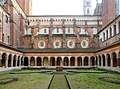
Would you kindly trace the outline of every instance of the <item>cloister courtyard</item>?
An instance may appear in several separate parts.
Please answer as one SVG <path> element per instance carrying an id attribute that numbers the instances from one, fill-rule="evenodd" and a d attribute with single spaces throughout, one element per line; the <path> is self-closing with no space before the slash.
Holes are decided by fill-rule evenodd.
<path id="1" fill-rule="evenodd" d="M 7 71 L 7 72 L 3 74 L 3 73 L 0 74 L 0 89 L 119 89 L 120 85 L 120 74 L 115 72 L 106 71 L 104 70 L 95 69 L 91 68 L 93 69 L 64 69 L 64 71 L 60 72 L 61 71 L 57 72 L 53 69 L 25 69 L 17 70 Z M 5 82 L 9 81 L 9 78 L 17 78 L 17 81 L 9 82 L 5 84 L 6 83 L 1 83 L 1 82 Z M 2 80 L 2 79 L 6 79 L 7 80 Z"/>

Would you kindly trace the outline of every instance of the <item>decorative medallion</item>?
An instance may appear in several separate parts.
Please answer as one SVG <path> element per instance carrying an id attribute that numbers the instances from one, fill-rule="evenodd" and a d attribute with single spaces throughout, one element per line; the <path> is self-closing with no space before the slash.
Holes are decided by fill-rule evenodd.
<path id="1" fill-rule="evenodd" d="M 74 48 L 75 44 L 73 40 L 70 40 L 67 42 L 67 46 L 70 48 Z"/>
<path id="2" fill-rule="evenodd" d="M 53 46 L 54 44 L 54 48 L 60 48 L 61 44 L 62 43 L 58 40 L 56 40 L 55 42 L 54 40 Z"/>
<path id="3" fill-rule="evenodd" d="M 38 43 L 38 47 L 42 49 L 45 48 L 46 45 L 44 41 L 39 41 Z"/>
<path id="4" fill-rule="evenodd" d="M 88 42 L 85 40 L 84 39 L 81 43 L 81 47 L 83 48 L 87 48 L 88 46 Z"/>

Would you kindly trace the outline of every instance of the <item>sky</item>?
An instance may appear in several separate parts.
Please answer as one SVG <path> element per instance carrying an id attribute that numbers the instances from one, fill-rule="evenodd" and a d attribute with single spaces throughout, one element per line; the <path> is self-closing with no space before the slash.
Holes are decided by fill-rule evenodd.
<path id="1" fill-rule="evenodd" d="M 32 0 L 32 8 L 33 6 L 32 10 L 32 14 L 35 15 L 83 15 L 83 0 Z M 93 14 L 94 10 L 96 4 L 96 0 L 91 0 L 92 8 L 92 12 Z M 101 3 L 102 1 L 103 0 L 98 0 L 98 3 Z"/>

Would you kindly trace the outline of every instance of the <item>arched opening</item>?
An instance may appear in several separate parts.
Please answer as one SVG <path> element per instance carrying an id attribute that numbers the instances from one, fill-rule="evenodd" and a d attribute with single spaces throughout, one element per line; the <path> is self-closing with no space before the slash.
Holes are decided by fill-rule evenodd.
<path id="1" fill-rule="evenodd" d="M 48 57 L 44 57 L 43 60 L 43 66 L 48 66 Z"/>
<path id="2" fill-rule="evenodd" d="M 105 55 L 103 53 L 102 58 L 103 62 L 103 66 L 105 66 L 106 60 L 105 59 Z"/>
<path id="3" fill-rule="evenodd" d="M 57 66 L 61 66 L 62 64 L 62 59 L 63 58 L 59 57 L 57 59 Z"/>
<path id="4" fill-rule="evenodd" d="M 70 66 L 75 66 L 75 57 L 71 57 L 70 60 Z"/>
<path id="5" fill-rule="evenodd" d="M 115 52 L 113 54 L 112 52 L 112 57 L 113 63 L 113 67 L 117 67 L 117 56 Z"/>
<path id="6" fill-rule="evenodd" d="M 90 65 L 93 66 L 95 65 L 95 58 L 92 56 L 90 59 Z"/>
<path id="7" fill-rule="evenodd" d="M 98 65 L 98 57 L 96 55 L 96 63 L 94 64 Z"/>
<path id="8" fill-rule="evenodd" d="M 99 66 L 101 66 L 101 56 L 99 54 Z"/>
<path id="9" fill-rule="evenodd" d="M 88 57 L 85 57 L 84 60 L 84 66 L 88 66 Z"/>
<path id="10" fill-rule="evenodd" d="M 6 67 L 6 63 L 7 57 L 6 53 L 3 53 L 2 56 L 2 67 Z"/>
<path id="11" fill-rule="evenodd" d="M 107 66 L 109 66 L 110 68 L 111 63 L 110 54 L 107 54 Z"/>
<path id="12" fill-rule="evenodd" d="M 66 58 L 65 56 L 63 65 L 65 66 L 69 66 L 69 60 L 67 56 Z"/>
<path id="13" fill-rule="evenodd" d="M 42 61 L 41 57 L 37 57 L 37 66 L 42 66 Z"/>
<path id="14" fill-rule="evenodd" d="M 77 66 L 82 66 L 82 57 L 78 57 L 77 60 Z"/>
<path id="15" fill-rule="evenodd" d="M 13 55 L 9 54 L 8 59 L 8 67 L 11 67 L 11 64 L 12 56 Z"/>
<path id="16" fill-rule="evenodd" d="M 28 66 L 28 57 L 24 57 L 24 66 Z"/>
<path id="17" fill-rule="evenodd" d="M 120 53 L 119 51 L 118 58 L 118 65 L 120 68 Z"/>
<path id="18" fill-rule="evenodd" d="M 13 61 L 13 67 L 17 66 L 16 65 L 16 62 L 17 58 L 16 60 L 17 56 L 15 55 L 14 54 Z"/>
<path id="19" fill-rule="evenodd" d="M 20 66 L 20 56 L 18 56 L 17 65 L 18 66 Z"/>
<path id="20" fill-rule="evenodd" d="M 30 66 L 35 66 L 35 59 L 36 58 L 32 57 L 30 59 Z"/>
<path id="21" fill-rule="evenodd" d="M 50 59 L 50 66 L 55 66 L 55 59 L 56 58 L 52 57 Z"/>

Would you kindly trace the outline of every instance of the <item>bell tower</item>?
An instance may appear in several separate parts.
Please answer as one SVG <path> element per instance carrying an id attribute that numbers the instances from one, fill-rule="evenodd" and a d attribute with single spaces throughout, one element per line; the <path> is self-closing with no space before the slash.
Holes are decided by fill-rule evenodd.
<path id="1" fill-rule="evenodd" d="M 91 5 L 91 0 L 83 0 L 83 11 L 84 15 L 91 15 L 92 14 Z"/>

